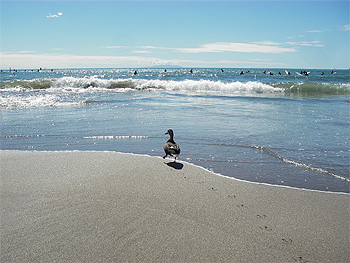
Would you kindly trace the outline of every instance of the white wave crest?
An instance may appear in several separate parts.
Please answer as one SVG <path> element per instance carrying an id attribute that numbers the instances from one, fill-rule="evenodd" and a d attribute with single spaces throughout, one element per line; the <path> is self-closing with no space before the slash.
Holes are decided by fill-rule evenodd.
<path id="1" fill-rule="evenodd" d="M 38 79 L 27 81 L 10 82 L 5 85 L 3 91 L 18 92 L 37 90 L 44 90 L 48 92 L 81 93 L 110 92 L 150 91 L 164 91 L 173 92 L 194 93 L 234 95 L 241 94 L 264 94 L 279 93 L 284 91 L 284 87 L 279 87 L 256 81 L 242 82 L 238 81 L 232 82 L 224 82 L 216 80 L 193 80 L 189 79 L 183 80 L 135 79 L 130 78 L 126 79 L 103 79 L 94 76 L 90 77 L 64 77 L 56 79 Z"/>
<path id="2" fill-rule="evenodd" d="M 142 80 L 134 80 L 135 88 L 139 90 L 166 90 L 166 91 L 199 93 L 228 94 L 237 95 L 235 94 L 266 93 L 270 93 L 283 92 L 283 89 L 274 87 L 270 85 L 259 82 L 241 82 L 237 81 L 235 82 L 225 83 L 220 81 L 202 80 L 187 80 L 179 81 L 157 80 Z"/>
<path id="3" fill-rule="evenodd" d="M 0 97 L 0 108 L 25 108 L 48 107 L 59 107 L 79 105 L 81 103 L 77 102 L 62 102 L 60 98 L 58 96 L 50 94 L 46 94 L 44 95 L 40 94 L 38 95 L 23 96 L 13 95 Z"/>
<path id="4" fill-rule="evenodd" d="M 162 80 L 156 79 L 152 80 L 142 79 L 101 79 L 94 77 L 85 78 L 63 77 L 52 82 L 51 91 L 60 92 L 67 92 L 86 93 L 107 91 L 112 92 L 147 91 L 159 91 L 195 93 L 236 95 L 239 94 L 252 94 L 275 93 L 284 92 L 283 88 L 274 87 L 268 84 L 254 81 L 246 82 L 240 82 L 240 81 L 225 83 L 226 82 L 207 80 L 183 80 L 179 81 L 171 80 Z"/>
<path id="5" fill-rule="evenodd" d="M 52 82 L 52 87 L 51 85 L 50 91 L 59 92 L 71 92 L 82 93 L 99 92 L 104 91 L 109 88 L 111 84 L 111 80 L 100 79 L 95 77 L 83 78 L 67 77 L 63 77 Z"/>

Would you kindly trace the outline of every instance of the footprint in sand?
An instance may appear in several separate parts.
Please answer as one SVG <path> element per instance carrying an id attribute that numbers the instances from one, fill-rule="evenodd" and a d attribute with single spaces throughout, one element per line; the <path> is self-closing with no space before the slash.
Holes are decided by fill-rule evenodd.
<path id="1" fill-rule="evenodd" d="M 292 239 L 286 239 L 282 238 L 282 242 L 288 244 L 292 243 Z"/>
<path id="2" fill-rule="evenodd" d="M 264 215 L 261 215 L 257 214 L 257 217 L 262 219 L 267 217 L 265 216 L 267 215 L 262 214 Z"/>
<path id="3" fill-rule="evenodd" d="M 272 231 L 272 228 L 267 227 L 269 226 L 266 226 L 262 227 L 258 227 L 261 229 L 265 231 Z"/>
<path id="4" fill-rule="evenodd" d="M 303 263 L 311 262 L 305 259 L 302 258 L 304 257 L 300 257 L 294 258 L 293 256 L 293 260 L 296 262 Z"/>

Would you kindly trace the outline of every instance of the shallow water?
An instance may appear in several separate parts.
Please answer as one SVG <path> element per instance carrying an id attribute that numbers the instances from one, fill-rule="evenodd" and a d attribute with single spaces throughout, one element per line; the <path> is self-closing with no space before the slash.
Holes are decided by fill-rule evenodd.
<path id="1" fill-rule="evenodd" d="M 311 189 L 342 192 L 349 192 L 349 161 L 350 83 L 348 70 L 337 70 L 337 74 L 331 74 L 331 70 L 310 70 L 309 76 L 300 76 L 295 73 L 302 70 L 289 70 L 292 75 L 286 75 L 284 69 L 270 69 L 273 75 L 263 73 L 263 69 L 243 69 L 244 74 L 240 76 L 241 69 L 194 69 L 192 74 L 189 69 L 142 69 L 136 69 L 138 74 L 134 75 L 135 69 L 67 69 L 34 71 L 2 72 L 0 85 L 1 137 L 1 150 L 101 150 L 127 152 L 163 156 L 162 145 L 169 138 L 163 134 L 171 127 L 175 133 L 175 139 L 181 146 L 180 159 L 194 163 L 222 174 L 246 180 Z"/>

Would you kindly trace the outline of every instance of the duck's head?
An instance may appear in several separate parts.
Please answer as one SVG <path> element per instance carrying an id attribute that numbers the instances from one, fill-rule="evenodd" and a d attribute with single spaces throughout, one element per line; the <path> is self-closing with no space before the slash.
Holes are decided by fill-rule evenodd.
<path id="1" fill-rule="evenodd" d="M 172 129 L 170 129 L 165 133 L 165 135 L 169 134 L 172 138 L 173 134 L 174 134 Z"/>

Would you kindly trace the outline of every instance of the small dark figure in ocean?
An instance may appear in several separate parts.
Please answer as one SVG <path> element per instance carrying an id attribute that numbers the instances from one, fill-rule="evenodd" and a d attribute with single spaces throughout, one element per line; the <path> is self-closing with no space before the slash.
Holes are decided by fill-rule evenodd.
<path id="1" fill-rule="evenodd" d="M 243 75 L 245 73 L 242 71 L 241 70 L 240 75 Z"/>
<path id="2" fill-rule="evenodd" d="M 193 74 L 193 69 L 192 70 L 191 68 L 190 73 Z"/>
<path id="3" fill-rule="evenodd" d="M 164 72 L 167 72 L 167 69 L 165 69 Z"/>
<path id="4" fill-rule="evenodd" d="M 324 74 L 324 72 L 322 72 L 321 75 L 322 77 Z"/>
<path id="5" fill-rule="evenodd" d="M 164 148 L 165 154 L 163 157 L 164 160 L 168 155 L 175 157 L 174 163 L 175 161 L 176 163 L 176 159 L 180 153 L 180 148 L 178 144 L 174 141 L 173 136 L 174 138 L 174 133 L 172 129 L 170 129 L 164 134 L 167 135 L 167 133 L 170 137 L 170 139 L 164 144 Z"/>
<path id="6" fill-rule="evenodd" d="M 134 75 L 137 75 L 138 74 L 136 70 L 135 69 Z"/>
<path id="7" fill-rule="evenodd" d="M 223 68 L 222 70 L 221 68 L 221 72 L 224 72 Z"/>

